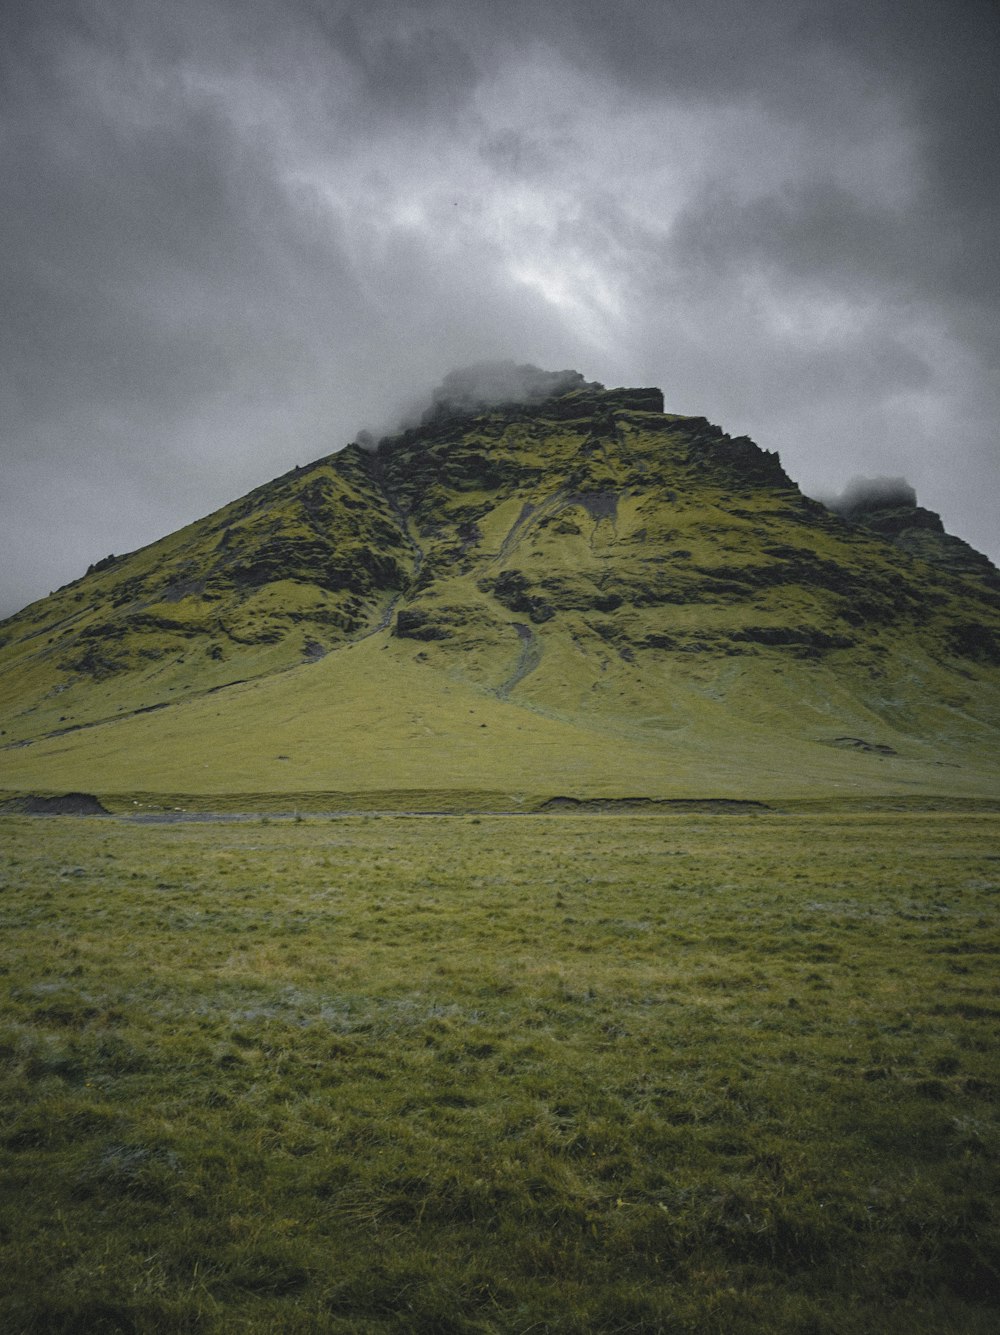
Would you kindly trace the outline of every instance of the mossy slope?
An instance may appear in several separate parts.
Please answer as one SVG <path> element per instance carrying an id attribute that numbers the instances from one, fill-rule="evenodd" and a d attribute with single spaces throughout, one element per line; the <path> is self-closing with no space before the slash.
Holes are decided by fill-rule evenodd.
<path id="1" fill-rule="evenodd" d="M 371 453 L 354 446 L 286 475 L 209 517 L 128 557 L 111 559 L 0 627 L 0 785 L 10 791 L 66 787 L 189 794 L 358 792 L 394 789 L 550 793 L 928 792 L 994 792 L 1000 712 L 1000 583 L 989 562 L 959 561 L 943 533 L 916 549 L 895 531 L 848 523 L 802 495 L 773 456 L 698 419 L 664 414 L 656 390 L 601 391 L 589 386 L 534 407 L 436 413 Z"/>

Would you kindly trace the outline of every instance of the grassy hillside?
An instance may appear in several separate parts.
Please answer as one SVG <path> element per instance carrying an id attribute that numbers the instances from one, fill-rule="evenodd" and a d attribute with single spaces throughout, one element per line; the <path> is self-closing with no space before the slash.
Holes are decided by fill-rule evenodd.
<path id="1" fill-rule="evenodd" d="M 0 627 L 0 788 L 8 792 L 79 787 L 108 794 L 212 795 L 449 792 L 460 806 L 475 793 L 500 793 L 506 803 L 553 795 L 754 795 L 996 792 L 1000 735 L 1000 599 L 988 565 L 959 567 L 947 546 L 915 554 L 868 526 L 852 525 L 801 495 L 773 456 L 704 422 L 660 413 L 656 390 L 597 392 L 591 387 L 533 407 L 436 414 L 370 453 L 354 446 L 280 479 L 204 520 L 128 557 L 112 559 Z"/>
<path id="2" fill-rule="evenodd" d="M 673 690 L 668 676 L 643 685 L 654 703 L 658 688 L 674 714 L 636 719 L 634 706 L 621 720 L 607 694 L 586 720 L 506 700 L 413 658 L 412 647 L 383 634 L 311 665 L 173 707 L 4 752 L 3 776 L 8 791 L 84 790 L 124 798 L 173 794 L 186 803 L 204 795 L 215 805 L 227 795 L 282 795 L 281 810 L 301 805 L 314 793 L 320 806 L 342 806 L 346 794 L 409 790 L 419 808 L 479 805 L 476 794 L 493 793 L 504 807 L 557 795 L 723 796 L 773 798 L 813 795 L 993 792 L 993 756 L 901 735 L 873 714 L 864 717 L 844 691 L 839 701 L 816 698 L 809 709 L 800 696 L 770 691 L 766 678 L 738 683 L 748 701 L 741 720 L 713 682 L 682 681 Z M 836 742 L 846 724 L 897 754 Z"/>

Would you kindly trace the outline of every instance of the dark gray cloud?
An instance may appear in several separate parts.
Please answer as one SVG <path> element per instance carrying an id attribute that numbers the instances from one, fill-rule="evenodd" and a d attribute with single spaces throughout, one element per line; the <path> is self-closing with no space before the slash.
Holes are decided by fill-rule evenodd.
<path id="1" fill-rule="evenodd" d="M 870 478 L 856 477 L 851 480 L 840 495 L 823 499 L 829 508 L 842 515 L 851 516 L 870 511 L 889 508 L 911 508 L 917 505 L 917 497 L 914 488 L 903 478 L 892 478 L 882 477 Z"/>
<path id="2" fill-rule="evenodd" d="M 479 407 L 506 404 L 538 404 L 553 396 L 585 388 L 604 388 L 595 382 L 587 382 L 579 372 L 569 369 L 556 372 L 542 369 L 530 364 L 519 364 L 509 359 L 477 363 L 450 371 L 432 392 L 429 414 L 433 415 L 440 411 L 469 411 Z"/>
<path id="3" fill-rule="evenodd" d="M 996 512 L 1000 267 L 996 243 L 999 13 L 991 3 L 769 1 L 739 8 L 713 0 L 563 0 L 495 6 L 484 0 L 172 0 L 53 0 L 42 6 L 10 0 L 0 11 L 0 385 L 4 398 L 0 615 L 74 576 L 100 556 L 145 543 L 289 467 L 342 445 L 362 428 L 383 431 L 456 365 L 485 360 L 574 367 L 604 383 L 662 384 L 669 409 L 702 413 L 775 449 L 806 489 L 834 494 L 852 474 L 904 474 L 953 531 L 1000 557 Z"/>

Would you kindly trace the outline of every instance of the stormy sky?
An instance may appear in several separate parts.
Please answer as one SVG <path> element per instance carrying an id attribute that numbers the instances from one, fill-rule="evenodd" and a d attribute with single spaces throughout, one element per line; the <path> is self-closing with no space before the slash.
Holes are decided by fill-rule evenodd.
<path id="1" fill-rule="evenodd" d="M 341 447 L 361 429 L 387 430 L 454 367 L 492 357 L 580 370 L 589 380 L 663 387 L 668 410 L 700 414 L 781 454 L 785 467 L 807 492 L 839 492 L 854 474 L 904 476 L 952 530 L 999 559 L 1000 269 L 997 133 L 1000 122 L 1000 9 L 993 0 L 759 0 L 504 0 L 5 0 L 0 9 L 0 386 L 2 413 L 0 616 L 77 576 L 95 559 L 149 542 L 293 466 Z"/>

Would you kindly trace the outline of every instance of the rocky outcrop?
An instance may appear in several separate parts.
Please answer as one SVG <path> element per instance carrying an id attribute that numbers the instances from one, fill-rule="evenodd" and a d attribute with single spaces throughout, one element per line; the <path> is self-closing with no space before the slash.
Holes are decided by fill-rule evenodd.
<path id="1" fill-rule="evenodd" d="M 947 533 L 940 515 L 913 502 L 913 505 L 893 503 L 886 505 L 871 503 L 842 513 L 847 522 L 878 535 L 910 555 L 953 574 L 965 577 L 972 576 L 1000 594 L 1000 573 L 989 559 L 962 539 Z"/>

